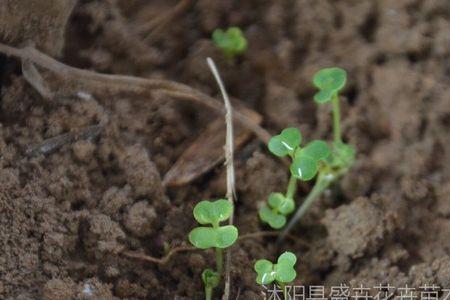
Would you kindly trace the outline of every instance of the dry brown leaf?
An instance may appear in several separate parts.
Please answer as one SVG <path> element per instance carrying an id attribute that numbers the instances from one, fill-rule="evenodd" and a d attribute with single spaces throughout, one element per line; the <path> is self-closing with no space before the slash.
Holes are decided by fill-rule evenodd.
<path id="1" fill-rule="evenodd" d="M 194 180 L 209 171 L 222 161 L 224 160 L 224 153 L 223 148 L 226 132 L 226 127 L 223 118 L 219 117 L 208 125 L 207 129 L 187 148 L 167 173 L 165 174 L 163 182 L 164 186 L 180 186 L 188 183 Z M 242 146 L 251 136 L 251 131 L 247 129 L 238 122 L 234 122 L 234 146 L 235 150 Z M 239 107 L 237 110 L 257 124 L 261 123 L 262 119 L 261 115 L 250 109 L 242 107 Z"/>

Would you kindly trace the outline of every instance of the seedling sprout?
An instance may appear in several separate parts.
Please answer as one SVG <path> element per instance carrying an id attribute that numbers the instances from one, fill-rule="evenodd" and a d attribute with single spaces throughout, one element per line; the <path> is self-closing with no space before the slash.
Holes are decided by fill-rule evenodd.
<path id="1" fill-rule="evenodd" d="M 317 179 L 311 191 L 284 230 L 279 239 L 283 238 L 289 231 L 303 216 L 307 211 L 313 202 L 335 181 L 347 172 L 354 162 L 356 152 L 353 146 L 347 144 L 342 141 L 340 122 L 339 92 L 344 88 L 347 78 L 346 71 L 336 67 L 331 68 L 326 68 L 319 71 L 314 75 L 313 84 L 320 90 L 314 95 L 314 99 L 319 105 L 331 102 L 333 109 L 333 140 L 330 155 L 326 155 L 324 146 L 311 148 L 304 156 L 296 155 L 297 161 L 293 163 L 294 171 L 291 166 L 291 172 L 295 172 L 296 165 L 306 164 L 307 165 L 312 165 L 308 160 L 307 156 L 313 154 L 314 160 L 320 158 L 323 163 L 319 168 Z"/>
<path id="2" fill-rule="evenodd" d="M 209 269 L 205 269 L 202 273 L 202 280 L 204 284 L 205 288 L 205 298 L 206 300 L 210 300 L 212 299 L 213 289 L 217 287 L 219 285 L 220 281 L 220 274 L 208 268 Z"/>
<path id="3" fill-rule="evenodd" d="M 230 27 L 225 31 L 221 29 L 216 29 L 212 35 L 212 39 L 215 45 L 222 50 L 223 54 L 229 59 L 233 59 L 237 55 L 244 53 L 247 49 L 248 44 L 246 39 L 240 28 L 236 27 Z"/>
<path id="4" fill-rule="evenodd" d="M 189 240 L 196 248 L 204 249 L 215 248 L 216 254 L 217 273 L 222 273 L 223 265 L 223 258 L 222 249 L 229 247 L 236 242 L 238 235 L 238 231 L 235 226 L 231 225 L 220 226 L 220 222 L 227 220 L 231 216 L 233 209 L 233 205 L 228 201 L 224 199 L 213 201 L 207 201 L 205 200 L 198 203 L 194 208 L 193 214 L 198 223 L 204 225 L 209 224 L 213 226 L 201 226 L 193 229 L 189 235 Z"/>
<path id="5" fill-rule="evenodd" d="M 268 223 L 273 229 L 281 229 L 286 223 L 286 216 L 292 212 L 295 208 L 294 198 L 297 187 L 297 180 L 307 181 L 315 177 L 324 160 L 331 154 L 326 142 L 318 140 L 312 141 L 304 147 L 300 147 L 302 140 L 302 136 L 299 130 L 295 128 L 286 128 L 278 135 L 271 138 L 268 145 L 270 152 L 279 157 L 284 157 L 289 156 L 292 161 L 290 168 L 291 175 L 285 195 L 278 193 L 273 193 L 269 196 L 268 203 L 263 205 L 259 210 L 259 214 L 262 221 Z"/>
<path id="6" fill-rule="evenodd" d="M 286 300 L 287 296 L 285 289 L 286 284 L 291 282 L 295 280 L 297 274 L 294 268 L 294 266 L 297 260 L 296 256 L 291 252 L 286 251 L 282 254 L 279 257 L 276 264 L 273 263 L 268 260 L 264 259 L 260 259 L 255 263 L 254 268 L 257 274 L 256 282 L 260 285 L 266 285 L 270 284 L 275 281 L 282 289 Z"/>

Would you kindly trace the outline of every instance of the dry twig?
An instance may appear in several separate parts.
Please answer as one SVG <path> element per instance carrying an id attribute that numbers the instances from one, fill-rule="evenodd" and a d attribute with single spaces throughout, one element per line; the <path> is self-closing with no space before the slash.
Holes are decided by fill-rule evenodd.
<path id="1" fill-rule="evenodd" d="M 227 173 L 227 196 L 228 201 L 234 204 L 235 192 L 235 173 L 233 161 L 233 121 L 232 116 L 233 110 L 223 82 L 213 60 L 208 57 L 207 62 L 216 80 L 222 95 L 226 111 L 225 119 L 226 123 L 226 141 L 224 149 L 225 151 L 225 162 Z M 230 251 L 227 251 L 225 265 L 225 284 L 224 293 L 222 299 L 227 300 L 229 299 L 230 289 L 230 282 L 231 256 Z M 229 219 L 229 225 L 233 225 L 234 217 L 234 213 L 232 213 Z"/>
<path id="2" fill-rule="evenodd" d="M 147 23 L 143 26 L 141 30 L 145 37 L 144 41 L 148 43 L 152 43 L 156 40 L 161 37 L 163 32 L 170 27 L 169 24 L 187 10 L 191 5 L 193 1 L 191 0 L 182 0 L 167 13 L 161 15 L 155 18 L 153 18 Z"/>
<path id="3" fill-rule="evenodd" d="M 124 92 L 150 96 L 156 92 L 162 95 L 169 96 L 175 99 L 189 101 L 201 104 L 214 110 L 221 113 L 225 113 L 224 107 L 215 99 L 201 92 L 183 84 L 167 80 L 149 79 L 131 76 L 103 74 L 92 71 L 80 69 L 66 65 L 52 58 L 32 47 L 16 48 L 0 43 L 0 52 L 4 54 L 33 62 L 35 65 L 48 70 L 66 80 L 77 83 L 79 88 L 93 93 L 117 93 Z M 233 116 L 237 121 L 254 132 L 261 140 L 267 144 L 270 138 L 270 134 L 246 116 L 236 111 Z"/>
<path id="4" fill-rule="evenodd" d="M 28 60 L 22 60 L 22 73 L 27 82 L 41 95 L 41 97 L 47 100 L 51 100 L 54 96 L 46 84 L 41 75 L 34 65 L 33 63 Z"/>
<path id="5" fill-rule="evenodd" d="M 164 257 L 158 258 L 151 256 L 145 254 L 141 252 L 129 251 L 125 251 L 120 254 L 128 257 L 133 258 L 139 259 L 147 262 L 154 263 L 161 265 L 167 264 L 174 255 L 183 252 L 202 250 L 191 246 L 182 245 L 171 249 Z M 264 237 L 279 236 L 282 232 L 274 231 L 259 231 L 261 232 L 250 233 L 242 235 L 238 238 L 237 242 L 241 242 L 250 239 Z M 303 246 L 308 249 L 309 245 L 307 243 L 290 234 L 289 233 L 286 237 Z"/>
<path id="6" fill-rule="evenodd" d="M 158 264 L 163 265 L 169 262 L 172 256 L 180 252 L 192 251 L 199 250 L 199 249 L 194 247 L 188 246 L 180 246 L 170 250 L 166 255 L 161 258 L 157 258 L 143 254 L 138 252 L 128 251 L 122 252 L 123 255 L 132 258 L 134 258 L 149 262 Z"/>
<path id="7" fill-rule="evenodd" d="M 96 136 L 100 133 L 102 129 L 102 125 L 92 125 L 94 126 L 89 126 L 78 131 L 62 134 L 55 137 L 50 138 L 44 141 L 37 146 L 34 147 L 25 153 L 29 156 L 34 156 L 42 154 L 46 154 L 53 151 L 62 146 L 66 144 L 72 143 L 76 141 L 81 140 L 92 138 Z"/>

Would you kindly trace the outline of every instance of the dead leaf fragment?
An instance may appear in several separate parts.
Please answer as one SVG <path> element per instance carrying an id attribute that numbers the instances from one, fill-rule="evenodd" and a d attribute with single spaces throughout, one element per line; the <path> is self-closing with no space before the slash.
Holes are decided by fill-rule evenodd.
<path id="1" fill-rule="evenodd" d="M 219 117 L 208 125 L 207 129 L 196 139 L 178 159 L 168 172 L 164 175 L 163 186 L 179 186 L 184 185 L 196 179 L 213 168 L 224 160 L 224 153 L 223 148 L 225 140 L 226 130 L 226 126 L 222 117 Z M 234 122 L 234 136 L 235 134 L 234 146 L 235 150 L 242 146 L 251 136 L 251 131 L 242 126 L 239 122 Z M 261 123 L 262 119 L 261 115 L 250 109 L 242 107 L 239 107 L 237 110 L 257 124 Z"/>

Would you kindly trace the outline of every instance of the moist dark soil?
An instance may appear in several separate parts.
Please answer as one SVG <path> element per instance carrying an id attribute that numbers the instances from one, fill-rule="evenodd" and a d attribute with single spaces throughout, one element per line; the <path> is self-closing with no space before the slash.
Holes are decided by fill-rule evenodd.
<path id="1" fill-rule="evenodd" d="M 306 140 L 331 138 L 330 107 L 317 107 L 312 100 L 312 75 L 321 67 L 338 66 L 346 69 L 350 78 L 342 99 L 344 139 L 357 148 L 357 160 L 350 172 L 317 202 L 293 233 L 299 241 L 288 240 L 277 247 L 274 236 L 242 240 L 232 248 L 231 299 L 260 299 L 262 290 L 256 285 L 253 264 L 259 258 L 275 259 L 282 251 L 289 250 L 298 256 L 296 284 L 371 286 L 382 284 L 420 286 L 428 282 L 450 288 L 450 4 L 447 0 L 313 1 L 193 1 L 166 24 L 157 28 L 150 26 L 153 20 L 172 11 L 178 1 L 116 0 L 83 0 L 76 4 L 65 30 L 65 45 L 58 59 L 70 65 L 102 72 L 174 80 L 215 96 L 218 90 L 204 60 L 208 55 L 218 63 L 229 93 L 263 116 L 263 126 L 273 134 L 287 126 L 300 128 Z M 217 115 L 202 107 L 159 97 L 154 99 L 117 94 L 80 98 L 45 100 L 26 82 L 15 59 L 1 57 L 0 148 L 0 299 L 203 299 L 203 289 L 200 276 L 203 269 L 214 264 L 212 251 L 179 252 L 167 264 L 159 265 L 122 255 L 124 251 L 136 251 L 160 258 L 170 249 L 186 243 L 187 234 L 195 225 L 191 210 L 198 200 L 220 198 L 225 194 L 225 169 L 221 164 L 188 185 L 163 188 L 162 179 L 183 152 Z M 281 162 L 269 154 L 265 146 L 254 137 L 236 152 L 237 191 L 236 224 L 241 234 L 270 230 L 258 221 L 257 208 L 274 191 L 283 191 L 288 179 L 288 171 Z M 249 41 L 249 51 L 233 61 L 227 61 L 210 41 L 211 31 L 232 25 L 241 27 Z M 105 124 L 97 136 L 68 143 L 52 152 L 30 157 L 27 151 L 47 139 L 100 123 Z M 51 55 L 58 55 L 63 44 L 57 31 L 53 37 L 39 36 L 34 45 Z M 312 186 L 309 182 L 301 184 L 297 197 L 300 203 Z M 21 41 L 5 38 L 4 30 L 0 30 L 3 41 L 19 46 Z M 42 42 L 42 38 L 56 39 L 55 43 Z"/>

